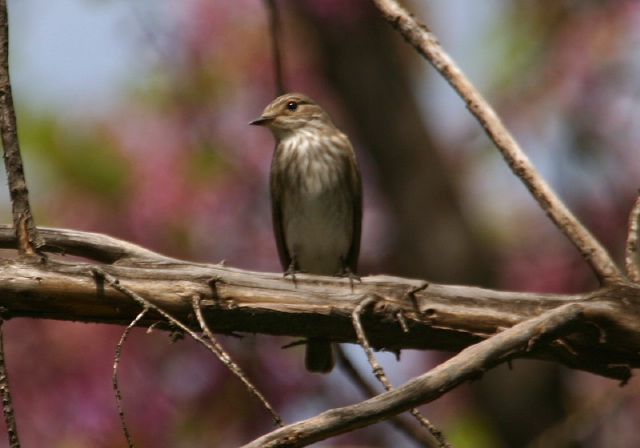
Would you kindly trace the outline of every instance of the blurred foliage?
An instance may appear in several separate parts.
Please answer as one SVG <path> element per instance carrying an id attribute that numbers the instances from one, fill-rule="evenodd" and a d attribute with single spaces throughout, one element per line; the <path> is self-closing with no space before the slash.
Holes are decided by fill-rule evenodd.
<path id="1" fill-rule="evenodd" d="M 147 77 L 132 79 L 125 97 L 104 116 L 84 116 L 82 110 L 41 111 L 37 104 L 19 105 L 19 126 L 36 219 L 39 224 L 109 233 L 169 255 L 197 261 L 217 262 L 223 259 L 238 268 L 279 270 L 271 229 L 267 188 L 272 136 L 246 125 L 272 99 L 272 71 L 264 6 L 260 0 L 192 0 L 173 5 L 173 16 L 150 27 L 137 15 L 139 33 L 131 36 L 132 45 L 155 55 Z M 481 35 L 459 45 L 477 48 L 498 64 L 485 66 L 491 88 L 488 96 L 541 171 L 594 232 L 618 257 L 623 246 L 627 214 L 636 193 L 640 169 L 636 148 L 640 126 L 640 66 L 636 63 L 640 42 L 640 1 L 505 1 L 487 3 L 496 19 Z M 124 446 L 111 389 L 111 360 L 122 327 L 22 320 L 6 324 L 6 343 L 19 427 L 24 446 L 103 447 Z M 235 447 L 272 428 L 268 415 L 210 355 L 190 340 L 171 344 L 165 333 L 136 330 L 125 345 L 120 373 L 126 415 L 137 447 Z M 570 245 L 553 228 L 506 168 L 477 126 L 457 99 L 458 115 L 451 135 L 435 129 L 444 160 L 457 168 L 461 199 L 469 218 L 499 253 L 495 268 L 502 288 L 560 292 L 583 290 L 593 286 L 593 277 Z M 242 339 L 220 338 L 237 361 L 290 422 L 358 399 L 339 372 L 326 377 L 305 373 L 299 349 L 280 350 L 284 339 L 248 336 Z M 505 429 L 488 417 L 482 403 L 466 391 L 431 404 L 427 415 L 449 435 L 457 448 L 510 446 Z M 342 118 L 345 113 L 314 62 L 313 43 L 305 41 L 294 12 L 283 0 L 286 72 L 296 89 L 310 92 Z M 571 446 L 591 447 L 626 446 L 624 440 L 638 440 L 638 429 L 627 422 L 639 419 L 637 391 L 589 422 L 589 439 L 579 437 L 585 428 L 577 428 Z M 384 249 L 388 222 L 387 209 L 375 193 L 368 196 L 364 258 L 372 270 L 380 269 L 375 255 Z M 616 390 L 615 383 L 568 371 L 562 396 L 569 413 L 596 391 Z M 372 446 L 407 446 L 407 441 L 387 427 L 379 425 L 334 440 Z M 317 20 L 359 21 L 358 4 L 329 1 L 314 4 Z M 406 375 L 427 369 L 437 356 L 387 364 Z M 423 16 L 445 29 L 449 15 Z M 454 2 L 447 2 L 446 12 L 453 14 Z M 463 21 L 475 20 L 458 9 Z M 371 169 L 384 177 L 384 166 Z M 366 148 L 359 148 L 367 166 Z M 449 105 L 431 104 L 436 111 Z M 517 390 L 510 399 L 519 401 Z"/>
<path id="2" fill-rule="evenodd" d="M 492 431 L 490 423 L 480 415 L 467 412 L 459 415 L 447 429 L 446 433 L 449 441 L 453 447 L 493 448 L 500 448 L 501 445 L 499 435 L 494 431 Z"/>
<path id="3" fill-rule="evenodd" d="M 98 130 L 75 128 L 73 133 L 67 131 L 60 122 L 50 115 L 38 115 L 31 111 L 20 111 L 17 117 L 20 123 L 20 142 L 26 153 L 35 158 L 34 162 L 38 167 L 45 166 L 48 177 L 47 182 L 59 189 L 77 189 L 83 191 L 99 200 L 114 203 L 122 202 L 126 193 L 126 184 L 130 178 L 129 168 L 125 160 L 114 151 L 113 144 Z M 36 186 L 42 187 L 35 178 Z"/>

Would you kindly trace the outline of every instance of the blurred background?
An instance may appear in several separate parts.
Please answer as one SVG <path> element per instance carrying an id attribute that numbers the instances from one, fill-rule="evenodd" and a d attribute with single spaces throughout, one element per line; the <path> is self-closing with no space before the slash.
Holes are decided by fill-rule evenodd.
<path id="1" fill-rule="evenodd" d="M 268 173 L 274 141 L 267 131 L 246 126 L 275 96 L 267 11 L 262 0 L 57 0 L 9 0 L 12 77 L 20 137 L 37 225 L 100 232 L 128 240 L 173 257 L 263 271 L 279 271 L 269 212 Z M 367 0 L 279 0 L 286 89 L 308 93 L 323 105 L 356 146 L 365 179 L 365 212 L 360 274 L 385 273 L 434 281 L 514 290 L 565 293 L 590 290 L 596 282 L 583 261 L 541 212 L 448 85 L 378 15 Z M 628 215 L 636 196 L 640 177 L 640 1 L 508 0 L 406 1 L 498 111 L 536 166 L 571 208 L 621 261 Z M 546 363 L 519 360 L 486 373 L 482 380 L 461 387 L 422 409 L 457 448 L 548 447 L 640 447 L 640 392 L 636 379 L 623 389 L 616 382 Z M 125 447 L 111 384 L 113 354 L 123 327 L 16 319 L 4 324 L 8 365 L 22 444 L 27 447 Z M 171 344 L 167 333 L 135 329 L 123 349 L 120 377 L 125 411 L 136 447 L 236 447 L 273 428 L 268 414 L 208 352 L 188 339 Z M 303 367 L 301 347 L 280 350 L 291 339 L 250 335 L 219 339 L 289 423 L 362 398 L 339 369 L 327 376 L 308 374 Z M 413 444 L 385 423 L 320 443 L 316 446 L 409 447 Z M 385 352 L 378 356 L 396 385 L 450 357 L 437 352 L 403 352 L 400 362 Z M 357 347 L 345 347 L 365 374 L 371 371 Z M 3 222 L 11 222 L 8 193 L 0 195 Z"/>

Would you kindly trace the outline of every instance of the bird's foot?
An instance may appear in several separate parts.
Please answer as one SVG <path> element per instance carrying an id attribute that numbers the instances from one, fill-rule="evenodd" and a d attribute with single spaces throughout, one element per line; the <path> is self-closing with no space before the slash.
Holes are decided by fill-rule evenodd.
<path id="1" fill-rule="evenodd" d="M 353 293 L 353 288 L 354 280 L 360 282 L 361 282 L 361 277 L 352 271 L 348 266 L 344 266 L 341 270 L 337 275 L 339 277 L 348 277 L 349 279 L 351 290 Z"/>
<path id="2" fill-rule="evenodd" d="M 288 267 L 283 273 L 283 277 L 285 278 L 288 276 L 290 276 L 295 287 L 297 287 L 296 278 L 296 274 L 299 273 L 304 273 L 306 272 L 297 268 L 297 264 L 294 257 Z"/>

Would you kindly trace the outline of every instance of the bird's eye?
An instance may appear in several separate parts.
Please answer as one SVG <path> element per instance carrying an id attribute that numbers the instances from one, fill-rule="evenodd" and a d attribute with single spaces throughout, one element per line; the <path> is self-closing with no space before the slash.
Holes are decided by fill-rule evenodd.
<path id="1" fill-rule="evenodd" d="M 292 101 L 287 104 L 287 108 L 292 111 L 297 109 L 298 105 L 297 103 Z"/>

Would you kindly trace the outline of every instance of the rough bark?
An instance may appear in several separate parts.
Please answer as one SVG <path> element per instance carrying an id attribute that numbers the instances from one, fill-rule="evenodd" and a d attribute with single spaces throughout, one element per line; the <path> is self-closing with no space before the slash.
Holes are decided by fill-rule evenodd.
<path id="1" fill-rule="evenodd" d="M 168 258 L 103 235 L 43 228 L 41 232 L 47 243 L 44 247 L 54 247 L 71 255 L 88 255 L 112 262 L 99 268 L 114 276 L 125 286 L 194 328 L 198 324 L 192 313 L 192 298 L 200 297 L 204 315 L 213 331 L 221 333 L 244 332 L 303 337 L 324 336 L 340 342 L 353 342 L 357 339 L 350 319 L 351 313 L 363 298 L 374 297 L 378 301 L 363 315 L 363 324 L 372 347 L 393 351 L 405 349 L 436 349 L 456 352 L 526 320 L 563 305 L 574 303 L 584 305 L 584 318 L 569 336 L 537 347 L 528 353 L 528 357 L 551 360 L 579 369 L 623 380 L 629 377 L 631 369 L 640 365 L 640 287 L 631 283 L 617 283 L 586 294 L 564 295 L 507 292 L 466 286 L 431 284 L 424 281 L 385 276 L 366 277 L 351 290 L 348 279 L 303 275 L 297 275 L 297 286 L 280 274 L 250 272 L 219 265 L 196 264 Z M 5 317 L 29 317 L 118 324 L 128 324 L 140 311 L 140 306 L 91 274 L 95 263 L 42 258 L 40 262 L 10 259 L 0 262 L 0 301 Z M 0 247 L 15 247 L 15 238 L 8 225 L 0 228 Z M 150 312 L 150 317 L 142 320 L 140 325 L 150 325 L 162 319 Z"/>

